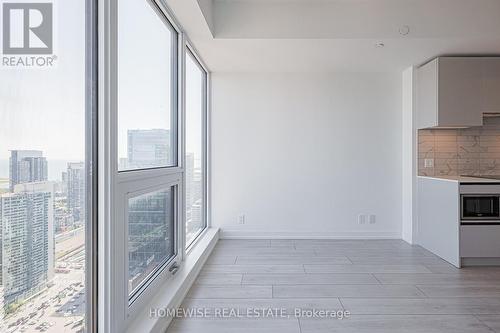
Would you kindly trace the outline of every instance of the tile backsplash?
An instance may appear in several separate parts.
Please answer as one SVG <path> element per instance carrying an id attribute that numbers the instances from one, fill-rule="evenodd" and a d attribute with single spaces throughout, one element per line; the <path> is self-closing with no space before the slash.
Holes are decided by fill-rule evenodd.
<path id="1" fill-rule="evenodd" d="M 445 176 L 468 175 L 500 175 L 500 117 L 489 117 L 484 119 L 484 126 L 464 129 L 440 129 L 418 130 L 418 174 L 422 176 Z"/>

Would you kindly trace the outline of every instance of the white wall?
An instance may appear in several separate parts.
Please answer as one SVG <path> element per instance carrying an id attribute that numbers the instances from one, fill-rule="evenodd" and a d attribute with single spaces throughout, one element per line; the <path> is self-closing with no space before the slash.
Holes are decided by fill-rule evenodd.
<path id="1" fill-rule="evenodd" d="M 416 75 L 414 67 L 410 67 L 403 72 L 402 77 L 402 163 L 402 187 L 402 239 L 411 244 L 416 243 L 416 196 L 416 179 L 417 169 L 416 148 L 415 109 L 415 83 Z"/>
<path id="2" fill-rule="evenodd" d="M 265 74 L 213 73 L 212 146 L 213 225 L 222 228 L 223 237 L 308 237 L 331 238 L 401 237 L 402 185 L 401 76 L 397 74 Z M 377 216 L 376 224 L 358 224 L 357 214 L 373 214 Z M 246 224 L 238 224 L 239 214 L 246 214 Z"/>

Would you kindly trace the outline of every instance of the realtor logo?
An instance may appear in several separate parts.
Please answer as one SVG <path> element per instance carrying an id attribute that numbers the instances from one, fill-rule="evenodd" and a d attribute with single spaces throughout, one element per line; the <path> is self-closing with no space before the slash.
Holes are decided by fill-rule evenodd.
<path id="1" fill-rule="evenodd" d="M 33 54 L 44 55 L 53 53 L 53 3 L 3 3 L 3 53 L 6 55 L 22 55 Z"/>
<path id="2" fill-rule="evenodd" d="M 57 57 L 54 53 L 54 5 L 51 1 L 39 2 L 13 2 L 4 0 L 2 7 L 2 40 L 3 54 L 1 60 L 1 69 L 37 69 L 55 68 L 57 61 Z"/>

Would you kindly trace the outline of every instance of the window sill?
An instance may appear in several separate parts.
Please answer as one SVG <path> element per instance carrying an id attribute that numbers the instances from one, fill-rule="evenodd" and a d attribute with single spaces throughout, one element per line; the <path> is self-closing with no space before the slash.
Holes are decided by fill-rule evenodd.
<path id="1" fill-rule="evenodd" d="M 160 288 L 158 294 L 132 323 L 126 331 L 130 333 L 137 332 L 165 332 L 172 319 L 168 316 L 162 317 L 158 317 L 150 316 L 151 309 L 174 309 L 180 306 L 190 288 L 194 282 L 200 271 L 216 244 L 219 238 L 219 228 L 207 228 L 197 241 L 191 248 L 182 266 L 173 278 L 164 287 Z"/>
<path id="2" fill-rule="evenodd" d="M 198 233 L 198 234 L 192 242 L 186 249 L 186 256 L 189 256 L 192 251 L 197 248 L 198 243 L 202 240 L 203 240 L 206 234 L 210 229 L 209 227 L 205 227 L 202 231 Z"/>

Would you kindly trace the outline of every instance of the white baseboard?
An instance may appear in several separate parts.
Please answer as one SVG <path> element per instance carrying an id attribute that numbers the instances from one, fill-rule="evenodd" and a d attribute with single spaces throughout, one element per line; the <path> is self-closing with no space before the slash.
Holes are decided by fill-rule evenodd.
<path id="1" fill-rule="evenodd" d="M 250 231 L 221 229 L 221 233 L 220 238 L 223 239 L 401 239 L 401 232 L 350 232 L 328 233 L 319 233 L 313 232 L 309 233 L 299 232 L 277 232 L 255 231 Z"/>

